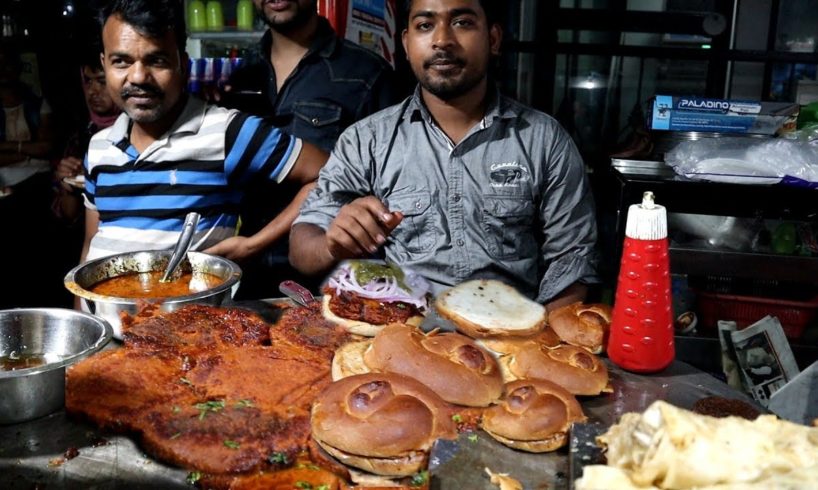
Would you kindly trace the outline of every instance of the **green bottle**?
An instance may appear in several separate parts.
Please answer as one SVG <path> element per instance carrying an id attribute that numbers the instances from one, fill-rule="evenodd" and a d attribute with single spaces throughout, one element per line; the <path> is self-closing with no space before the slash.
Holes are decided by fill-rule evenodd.
<path id="1" fill-rule="evenodd" d="M 771 241 L 772 249 L 775 253 L 789 255 L 794 254 L 796 250 L 797 234 L 797 230 L 795 224 L 791 222 L 782 222 L 777 226 L 773 232 Z"/>
<path id="2" fill-rule="evenodd" d="M 224 27 L 224 20 L 221 2 L 217 0 L 208 0 L 206 5 L 207 17 L 207 28 L 211 31 L 223 31 Z"/>
<path id="3" fill-rule="evenodd" d="M 191 32 L 200 32 L 206 30 L 207 26 L 205 6 L 202 0 L 191 0 L 188 5 L 188 26 Z"/>
<path id="4" fill-rule="evenodd" d="M 253 30 L 253 24 L 254 18 L 252 0 L 238 0 L 236 7 L 236 25 L 239 30 L 248 31 Z"/>

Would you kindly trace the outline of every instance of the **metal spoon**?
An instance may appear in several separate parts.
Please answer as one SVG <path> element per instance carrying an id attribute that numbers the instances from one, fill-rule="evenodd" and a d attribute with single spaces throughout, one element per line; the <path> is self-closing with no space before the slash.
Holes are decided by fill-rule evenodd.
<path id="1" fill-rule="evenodd" d="M 189 212 L 186 216 L 181 233 L 175 246 L 163 276 L 160 281 L 163 282 L 169 282 L 178 266 L 185 257 L 190 247 L 200 219 L 200 215 L 195 212 Z"/>

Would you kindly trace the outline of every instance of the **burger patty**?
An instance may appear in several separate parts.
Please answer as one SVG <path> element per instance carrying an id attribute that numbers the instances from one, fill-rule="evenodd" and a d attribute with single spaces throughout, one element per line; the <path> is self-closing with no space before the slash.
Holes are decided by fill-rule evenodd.
<path id="1" fill-rule="evenodd" d="M 323 293 L 330 296 L 329 308 L 335 315 L 350 320 L 361 321 L 375 325 L 384 325 L 397 322 L 404 323 L 412 317 L 422 315 L 414 305 L 402 302 L 383 302 L 378 300 L 362 297 L 356 294 L 344 291 L 338 294 L 334 288 L 324 287 Z"/>

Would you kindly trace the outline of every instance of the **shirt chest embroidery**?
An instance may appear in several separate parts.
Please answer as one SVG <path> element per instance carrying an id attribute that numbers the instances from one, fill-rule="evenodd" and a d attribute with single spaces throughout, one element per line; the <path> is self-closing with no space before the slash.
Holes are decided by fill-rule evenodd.
<path id="1" fill-rule="evenodd" d="M 529 170 L 515 161 L 506 162 L 492 163 L 489 168 L 490 186 L 495 188 L 520 187 L 522 184 L 531 181 Z"/>

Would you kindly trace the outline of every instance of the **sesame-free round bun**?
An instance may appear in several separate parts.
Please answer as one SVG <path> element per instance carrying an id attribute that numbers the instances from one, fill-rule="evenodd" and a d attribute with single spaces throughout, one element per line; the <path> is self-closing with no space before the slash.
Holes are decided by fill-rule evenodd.
<path id="1" fill-rule="evenodd" d="M 499 403 L 485 410 L 482 421 L 482 427 L 487 433 L 500 442 L 513 448 L 533 452 L 543 452 L 556 450 L 567 443 L 569 430 L 572 423 L 586 420 L 581 407 L 574 396 L 560 386 L 546 380 L 517 380 L 506 385 L 505 390 L 506 394 Z"/>
<path id="2" fill-rule="evenodd" d="M 470 338 L 453 332 L 425 334 L 415 327 L 401 324 L 391 324 L 386 327 L 373 339 L 372 347 L 365 352 L 364 359 L 367 366 L 376 371 L 391 372 L 414 378 L 430 388 L 446 401 L 454 404 L 479 407 L 488 405 L 501 397 L 503 381 L 496 361 L 491 354 L 481 348 Z"/>
<path id="3" fill-rule="evenodd" d="M 538 332 L 546 325 L 546 311 L 543 306 L 529 299 L 512 287 L 496 280 L 472 280 L 460 284 L 439 295 L 435 303 L 435 308 L 440 316 L 451 321 L 459 331 L 473 338 L 480 338 L 506 336 L 528 336 Z"/>
<path id="4" fill-rule="evenodd" d="M 548 318 L 549 324 L 563 341 L 572 345 L 583 347 L 596 354 L 602 353 L 610 327 L 612 315 L 610 306 L 602 304 L 583 304 L 579 302 L 561 307 L 549 313 Z"/>
<path id="5" fill-rule="evenodd" d="M 336 349 L 333 357 L 331 371 L 333 382 L 353 375 L 370 373 L 371 369 L 364 363 L 364 353 L 372 344 L 372 339 L 367 339 L 361 341 L 349 342 Z"/>
<path id="6" fill-rule="evenodd" d="M 554 348 L 536 345 L 529 346 L 513 354 L 509 355 L 508 368 L 512 374 L 518 378 L 547 380 L 556 383 L 575 395 L 597 395 L 607 388 L 609 377 L 605 364 L 596 356 L 584 349 L 579 347 L 564 344 Z"/>
<path id="7" fill-rule="evenodd" d="M 323 449 L 344 464 L 385 476 L 407 476 L 425 468 L 429 449 L 437 438 L 455 436 L 456 428 L 444 401 L 430 389 L 414 379 L 394 374 L 382 373 L 371 373 L 347 377 L 328 386 L 317 398 L 312 408 L 311 419 L 312 437 Z"/>
<path id="8" fill-rule="evenodd" d="M 323 294 L 322 311 L 325 318 L 330 321 L 339 325 L 350 333 L 368 337 L 374 337 L 386 324 L 375 324 L 360 320 L 347 319 L 337 315 L 330 308 L 331 294 Z M 424 317 L 416 315 L 408 318 L 406 321 L 407 324 L 418 326 L 422 323 Z"/>
<path id="9" fill-rule="evenodd" d="M 500 355 L 511 354 L 531 345 L 534 344 L 550 347 L 555 347 L 561 344 L 561 340 L 548 325 L 543 330 L 536 334 L 531 336 L 521 337 L 490 337 L 477 340 L 477 344 L 486 349 L 493 354 Z"/>

